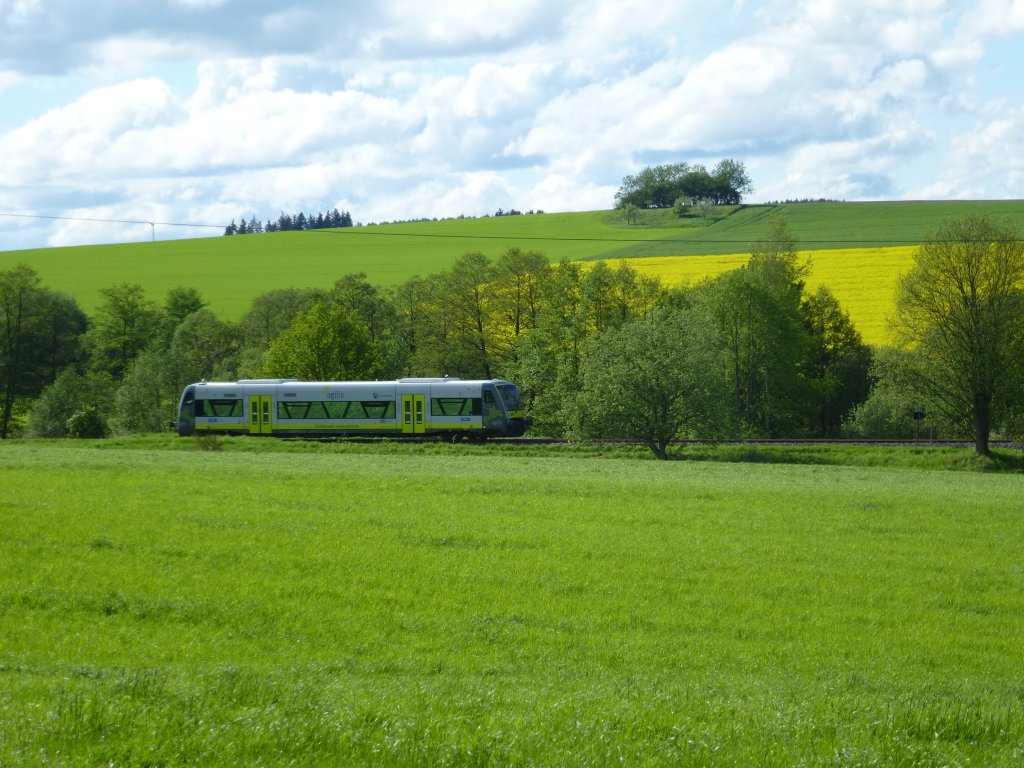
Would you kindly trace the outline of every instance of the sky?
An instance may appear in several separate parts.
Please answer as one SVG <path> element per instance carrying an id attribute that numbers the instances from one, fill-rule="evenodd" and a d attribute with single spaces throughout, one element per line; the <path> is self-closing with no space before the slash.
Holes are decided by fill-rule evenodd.
<path id="1" fill-rule="evenodd" d="M 1024 198 L 1024 0 L 764 0 L 577 1 L 573 0 L 377 0 L 93 0 L 0 0 L 0 250 L 217 235 L 233 220 L 340 209 L 361 223 L 492 214 L 500 209 L 567 211 L 610 209 L 623 177 L 647 166 L 672 162 L 714 164 L 725 157 L 743 162 L 754 184 L 748 202 L 809 198 L 863 200 Z"/>

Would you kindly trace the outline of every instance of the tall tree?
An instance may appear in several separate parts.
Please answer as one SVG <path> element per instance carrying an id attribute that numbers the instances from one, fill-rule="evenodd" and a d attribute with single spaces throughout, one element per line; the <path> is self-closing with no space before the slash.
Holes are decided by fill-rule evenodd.
<path id="1" fill-rule="evenodd" d="M 719 359 L 722 349 L 709 338 L 715 333 L 696 312 L 662 307 L 641 318 L 633 320 L 599 335 L 586 359 L 580 413 L 580 427 L 583 435 L 642 439 L 659 460 L 667 458 L 667 447 L 673 440 L 689 436 L 707 437 L 719 434 L 725 419 L 724 405 L 727 385 Z"/>
<path id="2" fill-rule="evenodd" d="M 816 388 L 817 434 L 831 438 L 838 434 L 844 417 L 857 405 L 863 402 L 870 393 L 869 371 L 872 359 L 870 348 L 864 342 L 845 311 L 828 288 L 820 286 L 817 290 L 804 298 L 802 305 L 804 321 L 810 335 L 810 343 L 804 368 L 812 387 Z"/>
<path id="3" fill-rule="evenodd" d="M 379 362 L 379 368 L 371 372 L 373 378 L 394 378 L 400 375 L 407 364 L 398 313 L 394 303 L 389 295 L 367 281 L 365 273 L 355 273 L 343 277 L 336 281 L 331 297 L 335 301 L 352 310 L 362 319 L 369 333 L 374 350 L 374 358 Z"/>
<path id="4" fill-rule="evenodd" d="M 55 380 L 60 370 L 66 366 L 81 363 L 83 355 L 81 340 L 86 328 L 86 316 L 71 297 L 44 289 L 36 272 L 25 264 L 0 273 L 0 394 L 0 439 L 10 435 L 16 397 L 34 397 Z"/>
<path id="5" fill-rule="evenodd" d="M 495 359 L 493 344 L 493 292 L 494 268 L 489 259 L 481 253 L 469 253 L 459 258 L 451 268 L 443 273 L 429 277 L 422 282 L 422 326 L 417 330 L 415 364 L 420 371 L 440 375 L 491 378 Z"/>
<path id="6" fill-rule="evenodd" d="M 431 292 L 431 280 L 413 276 L 395 289 L 393 298 L 396 315 L 396 341 L 399 347 L 398 358 L 403 361 L 403 367 L 399 372 L 404 375 L 423 375 L 432 369 L 421 366 L 424 360 L 423 347 L 430 345 L 426 329 L 430 315 L 428 309 Z"/>
<path id="7" fill-rule="evenodd" d="M 144 350 L 137 356 L 125 374 L 115 396 L 109 419 L 111 427 L 117 432 L 152 432 L 165 430 L 173 417 L 178 400 L 185 385 L 200 380 L 231 380 L 235 378 L 240 339 L 237 326 L 219 320 L 209 309 L 201 309 L 187 315 L 177 326 L 170 341 L 165 348 L 151 347 Z"/>
<path id="8" fill-rule="evenodd" d="M 580 263 L 563 260 L 557 264 L 542 290 L 543 302 L 536 331 L 530 334 L 520 346 L 517 373 L 521 389 L 530 405 L 536 429 L 545 434 L 564 435 L 576 424 L 576 401 L 582 386 L 582 370 L 589 331 L 587 325 L 584 292 L 584 271 Z"/>
<path id="9" fill-rule="evenodd" d="M 592 333 L 619 326 L 627 321 L 645 315 L 657 302 L 661 293 L 660 282 L 655 278 L 641 275 L 625 262 L 614 267 L 603 261 L 598 261 L 587 271 L 582 283 L 582 308 L 586 321 L 587 330 Z"/>
<path id="10" fill-rule="evenodd" d="M 714 320 L 725 349 L 735 409 L 752 433 L 769 435 L 796 434 L 805 429 L 814 396 L 801 367 L 809 354 L 810 339 L 801 310 L 804 268 L 799 264 L 793 237 L 783 220 L 772 223 L 768 236 L 756 244 L 747 265 L 704 282 L 695 295 L 695 299 Z"/>
<path id="11" fill-rule="evenodd" d="M 711 197 L 713 203 L 720 205 L 738 205 L 742 200 L 743 196 L 750 194 L 753 190 L 753 184 L 745 167 L 741 162 L 731 159 L 723 159 L 714 168 L 711 173 L 713 191 Z"/>
<path id="12" fill-rule="evenodd" d="M 977 455 L 988 455 L 992 425 L 1016 402 L 1021 401 L 1021 350 L 1024 339 L 1024 244 L 1016 227 L 983 214 L 974 214 L 944 223 L 915 254 L 913 269 L 900 279 L 897 300 L 897 314 L 905 343 L 916 351 L 923 364 L 923 385 L 947 415 L 970 425 Z"/>
<path id="13" fill-rule="evenodd" d="M 47 385 L 53 382 L 60 371 L 66 366 L 83 364 L 85 356 L 83 341 L 87 328 L 87 316 L 72 297 L 53 291 L 44 291 L 37 318 L 36 337 L 34 344 L 34 356 L 36 360 L 36 375 L 39 382 Z"/>
<path id="14" fill-rule="evenodd" d="M 315 381 L 356 380 L 368 378 L 376 365 L 369 332 L 365 324 L 354 311 L 336 302 L 327 300 L 315 304 L 307 311 L 296 318 L 292 325 L 274 340 L 263 362 L 262 374 L 272 377 L 290 377 Z"/>
<path id="15" fill-rule="evenodd" d="M 142 351 L 134 360 L 117 387 L 112 406 L 104 415 L 109 426 L 117 433 L 155 432 L 164 431 L 174 416 L 175 408 L 183 387 L 171 384 L 171 372 L 175 367 L 173 358 L 168 352 L 151 348 Z"/>
<path id="16" fill-rule="evenodd" d="M 165 299 L 164 308 L 166 313 L 176 326 L 182 322 L 187 316 L 205 307 L 206 303 L 197 289 L 193 287 L 177 286 L 169 290 Z"/>
<path id="17" fill-rule="evenodd" d="M 42 291 L 40 278 L 31 267 L 23 264 L 0 273 L 0 384 L 3 388 L 3 400 L 0 412 L 0 440 L 8 437 L 15 399 L 19 394 L 26 394 L 23 378 L 30 364 L 32 332 L 32 327 Z"/>
<path id="18" fill-rule="evenodd" d="M 656 306 L 663 294 L 663 290 L 660 281 L 657 277 L 643 275 L 624 261 L 612 270 L 607 299 L 610 303 L 612 326 L 620 325 L 632 319 L 642 317 Z"/>
<path id="19" fill-rule="evenodd" d="M 504 362 L 510 362 L 515 356 L 516 343 L 523 335 L 537 327 L 537 322 L 541 309 L 543 287 L 550 276 L 552 268 L 544 255 L 533 251 L 524 251 L 514 246 L 503 253 L 495 265 L 492 296 L 493 300 L 494 321 L 496 326 L 495 343 L 497 356 Z"/>
<path id="20" fill-rule="evenodd" d="M 237 325 L 218 319 L 209 309 L 202 309 L 188 315 L 177 327 L 166 355 L 165 375 L 172 393 L 179 393 L 186 384 L 204 379 L 211 380 L 230 380 L 236 378 L 238 359 L 241 348 L 241 335 Z"/>
<path id="21" fill-rule="evenodd" d="M 155 338 L 162 318 L 162 312 L 151 300 L 147 299 L 141 285 L 124 283 L 100 291 L 102 302 L 94 314 L 92 326 L 88 333 L 94 366 L 118 379 L 122 377 L 138 354 Z"/>
<path id="22" fill-rule="evenodd" d="M 306 311 L 316 302 L 327 298 L 327 293 L 321 289 L 304 288 L 282 288 L 269 291 L 256 297 L 239 323 L 243 348 L 241 366 L 241 372 L 245 375 L 252 375 L 260 366 L 263 357 L 274 340 L 286 329 L 290 326 L 297 316 Z"/>

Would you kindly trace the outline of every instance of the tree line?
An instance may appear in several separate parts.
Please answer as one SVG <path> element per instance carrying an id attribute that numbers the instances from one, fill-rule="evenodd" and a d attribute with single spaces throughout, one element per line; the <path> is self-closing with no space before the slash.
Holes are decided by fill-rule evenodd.
<path id="1" fill-rule="evenodd" d="M 353 227 L 352 217 L 348 211 L 339 211 L 336 207 L 328 213 L 306 214 L 301 212 L 291 215 L 282 212 L 276 221 L 267 220 L 266 224 L 262 223 L 253 216 L 247 221 L 244 216 L 240 218 L 240 223 L 236 224 L 234 218 L 225 229 L 224 236 L 294 231 L 304 231 L 328 228 Z"/>
<path id="2" fill-rule="evenodd" d="M 1021 242 L 1007 226 L 980 216 L 946 225 L 919 250 L 913 271 L 903 278 L 898 306 L 899 346 L 869 348 L 829 289 L 808 290 L 793 236 L 783 218 L 775 221 L 764 239 L 753 246 L 747 265 L 688 287 L 668 288 L 627 265 L 551 263 L 540 253 L 513 247 L 493 260 L 481 253 L 464 254 L 447 270 L 383 290 L 358 273 L 341 277 L 331 289 L 276 289 L 256 297 L 239 323 L 218 319 L 195 287 L 175 287 L 158 305 L 137 285 L 123 284 L 104 289 L 96 312 L 87 317 L 71 298 L 47 290 L 27 265 L 0 273 L 0 382 L 4 392 L 0 437 L 21 434 L 50 437 L 167 430 L 183 387 L 193 381 L 288 376 L 308 380 L 353 380 L 439 375 L 509 379 L 521 387 L 538 435 L 642 439 L 660 459 L 679 438 L 830 437 L 907 437 L 921 429 L 921 414 L 940 436 L 974 436 L 978 452 L 987 452 L 990 433 L 1019 434 L 1022 397 L 1019 346 L 1024 329 L 1024 307 L 1020 289 L 1024 268 Z"/>

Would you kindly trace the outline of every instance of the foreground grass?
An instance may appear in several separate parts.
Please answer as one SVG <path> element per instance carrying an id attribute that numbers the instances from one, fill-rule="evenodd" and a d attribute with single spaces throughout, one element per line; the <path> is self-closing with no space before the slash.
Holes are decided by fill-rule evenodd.
<path id="1" fill-rule="evenodd" d="M 242 440 L 214 452 L 40 442 L 0 445 L 0 764 L 231 765 L 417 764 L 1016 765 L 1024 758 L 1024 579 L 1019 476 L 869 468 L 522 456 L 474 451 L 239 450 Z"/>
<path id="2" fill-rule="evenodd" d="M 128 435 L 70 444 L 84 450 L 124 449 L 148 451 L 191 451 L 265 453 L 365 454 L 396 456 L 417 456 L 434 455 L 457 459 L 465 456 L 523 458 L 558 458 L 636 460 L 655 460 L 646 446 L 603 442 L 533 444 L 528 441 L 491 441 L 483 445 L 464 444 L 454 445 L 439 441 L 410 442 L 399 440 L 364 438 L 311 440 L 299 439 L 272 439 L 207 435 L 183 438 L 170 433 Z M 669 446 L 669 458 L 673 460 L 752 463 L 824 465 L 855 467 L 885 467 L 893 469 L 924 469 L 941 471 L 1024 472 L 1024 452 L 1019 448 L 995 448 L 990 457 L 978 457 L 970 447 L 936 445 L 924 440 L 915 444 L 885 444 L 827 443 L 798 445 L 782 443 L 680 443 Z M 25 445 L 40 447 L 39 443 L 28 441 Z"/>

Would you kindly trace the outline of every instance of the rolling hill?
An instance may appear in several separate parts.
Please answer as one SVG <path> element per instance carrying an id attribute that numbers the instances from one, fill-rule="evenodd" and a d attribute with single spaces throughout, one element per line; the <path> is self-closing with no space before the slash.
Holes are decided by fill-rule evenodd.
<path id="1" fill-rule="evenodd" d="M 39 273 L 45 286 L 74 296 L 86 311 L 96 308 L 100 289 L 121 283 L 140 283 L 157 302 L 174 286 L 195 286 L 217 314 L 226 319 L 239 319 L 255 296 L 278 287 L 330 287 L 340 276 L 363 271 L 371 282 L 385 287 L 399 284 L 412 276 L 441 272 L 463 253 L 480 252 L 495 258 L 510 247 L 540 251 L 553 262 L 563 260 L 631 259 L 638 268 L 676 284 L 742 264 L 753 243 L 764 236 L 772 216 L 785 215 L 801 249 L 811 256 L 810 284 L 830 284 L 830 271 L 841 265 L 843 287 L 831 285 L 869 341 L 883 341 L 885 308 L 890 307 L 897 274 L 909 265 L 909 247 L 920 243 L 945 219 L 981 210 L 1009 219 L 1024 231 L 1024 201 L 809 203 L 740 206 L 725 210 L 719 219 L 709 222 L 699 218 L 677 218 L 668 210 L 641 211 L 639 221 L 627 224 L 618 211 L 540 214 L 373 225 L 343 229 L 0 252 L 0 270 L 26 262 Z M 876 308 L 867 316 L 863 310 L 869 305 Z"/>

